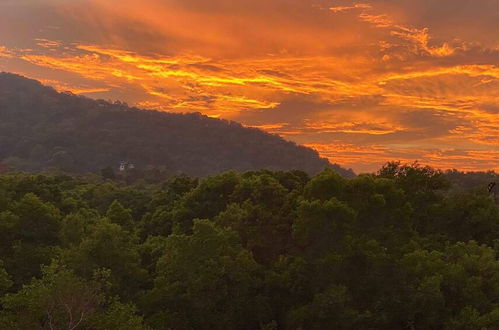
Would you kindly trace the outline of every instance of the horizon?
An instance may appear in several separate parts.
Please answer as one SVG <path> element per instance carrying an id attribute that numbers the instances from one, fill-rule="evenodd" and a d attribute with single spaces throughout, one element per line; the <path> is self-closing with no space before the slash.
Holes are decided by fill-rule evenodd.
<path id="1" fill-rule="evenodd" d="M 386 161 L 419 162 L 436 168 L 475 171 L 499 170 L 499 1 L 492 0 L 478 4 L 468 0 L 447 0 L 412 3 L 389 0 L 380 2 L 279 0 L 271 3 L 261 0 L 250 2 L 221 0 L 207 1 L 123 0 L 118 8 L 103 0 L 81 0 L 65 3 L 59 0 L 25 0 L 0 2 L 3 18 L 0 22 L 0 71 L 11 72 L 35 79 L 60 91 L 68 91 L 96 99 L 120 100 L 138 108 L 174 112 L 199 112 L 208 116 L 236 121 L 245 126 L 255 127 L 317 150 L 321 156 L 358 173 L 377 171 Z"/>
<path id="2" fill-rule="evenodd" d="M 193 114 L 197 114 L 213 120 L 227 120 L 230 122 L 238 124 L 246 128 L 253 128 L 269 134 L 276 134 L 271 132 L 266 131 L 261 128 L 252 126 L 247 126 L 239 122 L 222 118 L 214 118 L 200 112 L 168 112 L 160 110 L 137 108 L 137 107 L 128 105 L 127 103 L 120 100 L 114 100 L 96 99 L 83 95 L 76 94 L 71 91 L 61 91 L 56 89 L 52 86 L 46 85 L 35 79 L 32 79 L 18 74 L 2 71 L 0 71 L 0 75 L 4 74 L 9 75 L 14 75 L 21 78 L 35 81 L 45 87 L 49 87 L 59 93 L 68 93 L 76 96 L 80 96 L 96 101 L 104 101 L 110 104 L 118 102 L 132 110 L 139 111 L 154 111 L 159 113 L 183 115 Z M 369 174 L 375 174 L 389 163 L 398 163 L 403 166 L 420 166 L 418 167 L 432 166 L 422 163 L 416 160 L 412 162 L 395 161 L 382 163 L 380 167 L 370 172 L 352 172 L 356 175 Z M 496 173 L 495 169 L 482 170 L 478 171 L 472 171 L 461 170 L 454 168 L 441 168 L 431 167 L 434 169 L 446 173 L 454 171 L 458 171 L 465 174 L 476 173 Z M 346 170 L 353 171 L 353 169 L 351 168 L 342 167 Z M 333 162 L 329 162 L 333 165 L 341 165 Z M 282 138 L 287 141 L 294 142 L 286 139 L 279 135 Z M 324 157 L 322 158 L 326 159 L 328 158 Z M 1 161 L 0 165 L 2 165 Z"/>

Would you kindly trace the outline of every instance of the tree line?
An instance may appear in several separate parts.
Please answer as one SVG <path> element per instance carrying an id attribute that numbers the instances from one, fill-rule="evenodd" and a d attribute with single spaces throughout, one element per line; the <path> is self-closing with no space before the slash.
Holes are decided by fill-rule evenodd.
<path id="1" fill-rule="evenodd" d="M 117 168 L 122 160 L 132 162 L 140 169 L 155 168 L 174 174 L 183 173 L 195 176 L 204 176 L 229 170 L 247 171 L 264 168 L 274 170 L 300 169 L 314 175 L 325 167 L 330 167 L 345 176 L 354 176 L 352 171 L 330 163 L 315 151 L 257 129 L 245 127 L 236 122 L 211 118 L 197 113 L 183 114 L 140 110 L 117 101 L 95 100 L 67 93 L 60 93 L 33 80 L 6 73 L 0 73 L 0 169 L 5 166 L 21 171 L 33 172 L 55 168 L 74 173 L 92 173 L 106 167 Z"/>
<path id="2" fill-rule="evenodd" d="M 131 185 L 99 176 L 37 175 L 14 173 L 0 174 L 0 329 L 266 329 L 494 329 L 499 323 L 499 266 L 498 259 L 499 209 L 484 187 L 455 189 L 446 173 L 428 167 L 388 163 L 376 173 L 345 179 L 329 168 L 312 177 L 301 171 L 274 171 L 226 172 L 200 180 L 189 176 L 176 176 L 154 184 L 144 183 Z"/>

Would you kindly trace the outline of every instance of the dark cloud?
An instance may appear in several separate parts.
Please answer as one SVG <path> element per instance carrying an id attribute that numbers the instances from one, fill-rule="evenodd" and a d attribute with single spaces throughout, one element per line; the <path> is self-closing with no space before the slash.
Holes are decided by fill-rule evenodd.
<path id="1" fill-rule="evenodd" d="M 287 99 L 274 108 L 270 109 L 257 109 L 240 113 L 233 119 L 252 125 L 271 124 L 285 122 L 293 126 L 299 126 L 303 123 L 304 119 L 314 117 L 319 112 L 329 109 L 331 105 L 328 103 L 322 103 L 318 100 L 314 100 L 314 97 L 300 96 L 295 96 Z"/>

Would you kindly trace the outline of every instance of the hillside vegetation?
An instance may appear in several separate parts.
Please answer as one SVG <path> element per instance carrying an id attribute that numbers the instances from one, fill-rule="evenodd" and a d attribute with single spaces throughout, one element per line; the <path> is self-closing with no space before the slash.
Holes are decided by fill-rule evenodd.
<path id="1" fill-rule="evenodd" d="M 164 169 L 172 173 L 184 173 L 197 176 L 203 176 L 233 169 L 243 171 L 261 169 L 282 170 L 301 169 L 313 175 L 326 167 L 332 168 L 343 176 L 352 176 L 353 172 L 331 164 L 326 159 L 320 158 L 317 152 L 256 129 L 246 128 L 238 123 L 209 118 L 200 114 L 176 114 L 135 109 L 119 102 L 112 103 L 101 100 L 95 100 L 67 93 L 59 93 L 49 87 L 42 86 L 39 82 L 8 73 L 0 73 L 0 162 L 17 170 L 38 171 L 52 167 L 75 173 L 96 172 L 106 167 L 117 168 L 122 160 L 132 162 L 139 168 L 151 167 Z"/>
<path id="2" fill-rule="evenodd" d="M 243 173 L 231 171 L 200 180 L 182 175 L 157 185 L 126 186 L 92 176 L 83 177 L 12 174 L 0 176 L 0 329 L 178 329 L 266 329 L 496 329 L 499 322 L 499 264 L 498 260 L 499 208 L 485 190 L 449 189 L 450 185 L 444 174 L 431 168 L 390 163 L 376 174 L 344 179 L 329 168 L 312 177 L 301 171 L 277 172 L 263 170 Z"/>

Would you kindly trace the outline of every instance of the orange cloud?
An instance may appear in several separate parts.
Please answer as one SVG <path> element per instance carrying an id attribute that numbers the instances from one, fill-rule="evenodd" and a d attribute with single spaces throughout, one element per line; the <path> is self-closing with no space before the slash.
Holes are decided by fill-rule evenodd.
<path id="1" fill-rule="evenodd" d="M 387 160 L 421 161 L 443 168 L 478 169 L 497 168 L 499 144 L 499 36 L 494 37 L 499 25 L 487 16 L 497 6 L 482 5 L 484 10 L 471 13 L 478 19 L 461 30 L 444 14 L 433 19 L 427 5 L 438 11 L 444 8 L 464 17 L 457 5 L 451 7 L 448 0 L 421 2 L 401 2 L 393 0 L 365 3 L 345 0 L 333 7 L 324 6 L 323 1 L 279 0 L 230 1 L 224 0 L 203 1 L 122 0 L 119 7 L 107 0 L 82 0 L 74 2 L 47 1 L 47 11 L 58 16 L 44 25 L 38 21 L 44 17 L 32 9 L 33 27 L 43 32 L 33 36 L 31 45 L 0 47 L 0 57 L 6 69 L 39 78 L 61 90 L 118 99 L 143 108 L 183 112 L 198 111 L 210 116 L 237 120 L 248 126 L 259 128 L 316 148 L 335 162 L 361 171 L 374 170 Z M 479 34 L 477 30 L 483 20 L 484 26 Z M 12 26 L 21 20 L 9 21 Z M 61 25 L 53 28 L 53 21 Z"/>
<path id="2" fill-rule="evenodd" d="M 339 13 L 348 11 L 356 9 L 371 9 L 372 7 L 372 5 L 367 3 L 356 3 L 351 6 L 344 6 L 330 7 L 329 10 L 330 10 L 334 13 Z"/>
<path id="3" fill-rule="evenodd" d="M 357 168 L 361 172 L 370 172 L 374 168 L 380 168 L 387 161 L 399 161 L 410 163 L 416 160 L 423 164 L 425 164 L 439 168 L 450 169 L 458 168 L 465 171 L 475 171 L 479 170 L 484 171 L 492 170 L 499 171 L 499 167 L 497 161 L 499 158 L 499 151 L 495 150 L 491 152 L 483 150 L 461 150 L 449 149 L 445 150 L 433 149 L 391 148 L 381 145 L 361 146 L 342 143 L 338 140 L 336 145 L 328 144 L 307 144 L 307 146 L 317 151 L 332 161 L 337 161 L 347 167 Z M 416 152 L 417 157 L 413 156 Z"/>
<path id="4" fill-rule="evenodd" d="M 2 46 L 0 46 L 0 58 L 11 58 L 12 56 L 8 51 L 6 47 Z"/>

